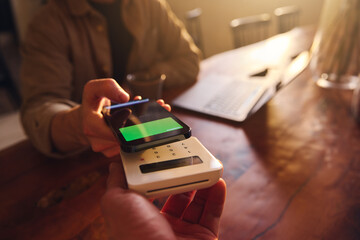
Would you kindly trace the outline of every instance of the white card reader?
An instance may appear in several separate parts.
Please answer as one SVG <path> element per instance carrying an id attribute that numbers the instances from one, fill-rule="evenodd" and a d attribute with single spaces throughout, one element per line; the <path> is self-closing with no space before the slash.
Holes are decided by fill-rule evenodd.
<path id="1" fill-rule="evenodd" d="M 121 155 L 125 173 L 129 189 L 131 189 L 149 198 L 155 198 L 209 187 L 215 184 L 221 178 L 223 166 L 194 136 L 187 139 L 137 152 L 133 153 L 128 153 L 121 151 Z"/>

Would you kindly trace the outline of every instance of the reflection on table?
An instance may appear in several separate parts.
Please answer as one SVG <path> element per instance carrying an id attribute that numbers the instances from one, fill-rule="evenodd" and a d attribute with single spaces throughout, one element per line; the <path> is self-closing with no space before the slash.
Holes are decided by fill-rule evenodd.
<path id="1" fill-rule="evenodd" d="M 360 194 L 360 128 L 355 122 L 350 112 L 351 91 L 324 89 L 318 88 L 312 80 L 310 71 L 307 69 L 287 86 L 279 91 L 266 105 L 241 124 L 176 108 L 172 111 L 192 128 L 192 132 L 224 165 L 223 177 L 228 185 L 227 198 L 221 224 L 220 239 L 360 239 L 359 203 Z M 100 210 L 99 202 L 104 191 L 109 161 L 118 161 L 118 158 L 106 159 L 98 154 L 87 152 L 63 160 L 49 159 L 37 152 L 27 140 L 0 152 L 0 239 L 106 239 L 104 223 Z M 260 53 L 261 46 L 271 44 L 274 38 L 249 47 L 246 51 L 238 49 L 215 56 L 203 61 L 200 77 L 218 72 L 228 73 L 248 63 L 244 69 L 251 70 L 252 62 L 256 62 L 258 58 L 266 58 L 270 65 L 272 53 L 279 52 L 274 48 L 268 53 Z M 306 28 L 289 32 L 289 35 L 296 33 L 296 38 L 288 42 L 289 46 L 284 54 L 291 55 L 310 48 L 314 32 Z M 166 101 L 171 101 L 178 93 L 174 92 L 165 96 Z M 230 60 L 237 55 L 236 62 Z"/>

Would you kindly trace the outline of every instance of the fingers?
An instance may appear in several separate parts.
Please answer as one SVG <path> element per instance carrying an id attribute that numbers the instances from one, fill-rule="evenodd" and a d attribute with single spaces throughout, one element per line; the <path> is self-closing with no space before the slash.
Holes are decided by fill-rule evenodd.
<path id="1" fill-rule="evenodd" d="M 84 113 L 83 126 L 83 131 L 86 136 L 91 137 L 100 137 L 101 135 L 101 138 L 106 140 L 115 141 L 116 139 L 110 129 L 106 124 L 104 119 L 101 113 L 97 113 L 89 115 L 91 114 L 85 115 Z"/>
<path id="2" fill-rule="evenodd" d="M 83 105 L 91 108 L 89 109 L 97 110 L 100 100 L 105 97 L 112 101 L 119 102 L 125 102 L 129 101 L 129 94 L 124 91 L 117 83 L 114 79 L 107 78 L 109 79 L 98 79 L 90 81 L 85 85 L 83 93 Z"/>
<path id="3" fill-rule="evenodd" d="M 112 141 L 116 141 L 116 140 L 111 131 L 106 124 L 100 110 L 105 105 L 109 105 L 110 103 L 109 99 L 115 101 L 120 101 L 124 102 L 129 100 L 129 95 L 112 79 L 100 79 L 98 80 L 93 80 L 89 82 L 85 85 L 83 93 L 82 106 L 82 111 L 83 133 L 88 137 L 102 138 L 103 139 Z"/>
<path id="4" fill-rule="evenodd" d="M 162 212 L 177 218 L 181 217 L 185 209 L 186 209 L 193 198 L 195 191 L 191 191 L 193 192 L 188 192 L 180 194 L 175 195 L 171 195 L 166 202 L 163 208 L 162 207 Z"/>
<path id="5" fill-rule="evenodd" d="M 158 99 L 156 102 L 162 106 L 166 103 L 165 102 L 163 99 Z"/>
<path id="6" fill-rule="evenodd" d="M 107 150 L 105 149 L 110 149 L 116 147 L 120 146 L 119 145 L 116 141 L 108 140 L 102 138 L 90 137 L 89 140 L 92 146 L 91 146 L 93 151 L 96 152 L 101 152 Z"/>
<path id="7" fill-rule="evenodd" d="M 101 130 L 99 130 L 96 132 L 86 132 L 84 131 L 85 136 L 87 136 L 88 142 L 89 142 L 91 147 L 94 152 L 100 152 L 104 154 L 107 158 L 113 157 L 119 154 L 120 154 L 120 148 L 119 144 L 116 139 L 111 132 L 105 124 L 105 129 Z M 101 122 L 97 125 L 101 125 L 102 123 Z"/>
<path id="8" fill-rule="evenodd" d="M 107 190 L 101 201 L 101 208 L 107 226 L 108 234 L 110 239 L 126 239 L 130 240 L 147 239 L 176 239 L 173 231 L 170 225 L 154 205 L 142 196 L 131 191 L 118 188 L 112 188 Z"/>
<path id="9" fill-rule="evenodd" d="M 202 213 L 206 203 L 208 197 L 209 189 L 206 189 L 202 191 L 200 190 L 196 193 L 193 200 L 184 212 L 183 215 L 183 220 L 191 223 L 195 224 L 199 223 Z"/>
<path id="10" fill-rule="evenodd" d="M 112 162 L 109 167 L 109 176 L 107 182 L 107 189 L 116 188 L 126 189 L 127 187 L 125 175 L 122 164 L 121 163 L 113 162 Z"/>
<path id="11" fill-rule="evenodd" d="M 126 182 L 123 168 L 121 163 L 113 162 L 109 168 L 109 175 L 107 183 L 107 190 L 101 201 L 101 207 L 107 227 L 108 233 L 111 239 L 144 239 L 145 236 L 148 239 L 176 239 L 169 223 L 162 216 L 154 205 L 142 196 L 126 189 Z M 159 234 L 159 229 L 161 230 Z"/>
<path id="12" fill-rule="evenodd" d="M 220 219 L 223 209 L 225 201 L 226 195 L 226 185 L 224 180 L 220 179 L 214 186 L 210 188 L 210 193 L 209 191 L 208 199 L 202 214 L 199 224 L 206 227 L 210 230 L 215 234 L 217 235 L 219 230 L 219 227 Z"/>
<path id="13" fill-rule="evenodd" d="M 101 112 L 103 106 L 110 105 L 110 100 L 116 102 L 126 102 L 129 100 L 129 96 L 117 83 L 114 79 L 96 79 L 88 82 L 84 88 L 82 102 L 82 129 L 83 133 L 90 143 L 90 144 L 94 152 L 102 152 L 105 156 L 110 157 L 114 156 L 120 152 L 117 141 L 110 129 L 106 124 L 103 116 Z"/>
<path id="14" fill-rule="evenodd" d="M 197 192 L 193 200 L 190 204 L 185 211 L 183 215 L 183 220 L 188 222 L 202 225 L 211 230 L 214 234 L 218 233 L 219 224 L 225 200 L 226 192 L 226 186 L 224 180 L 220 179 L 216 184 L 209 188 L 197 191 Z"/>
<path id="15" fill-rule="evenodd" d="M 156 102 L 166 109 L 166 110 L 170 112 L 171 110 L 171 106 L 170 105 L 165 103 L 163 99 L 160 99 L 156 101 Z"/>
<path id="16" fill-rule="evenodd" d="M 100 151 L 108 158 L 111 158 L 116 156 L 119 155 L 120 155 L 120 148 L 117 144 L 117 146 L 103 150 L 104 151 Z"/>

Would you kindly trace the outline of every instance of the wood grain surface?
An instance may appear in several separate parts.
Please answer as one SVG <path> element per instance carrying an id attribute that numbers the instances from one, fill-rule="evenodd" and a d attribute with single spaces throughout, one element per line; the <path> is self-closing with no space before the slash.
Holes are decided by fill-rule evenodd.
<path id="1" fill-rule="evenodd" d="M 350 110 L 352 92 L 333 89 L 321 89 L 313 82 L 311 71 L 307 69 L 287 86 L 279 91 L 268 103 L 242 123 L 237 123 L 177 108 L 173 109 L 174 114 L 192 127 L 192 132 L 224 165 L 223 177 L 227 184 L 227 197 L 220 230 L 220 239 L 273 239 L 278 240 L 331 239 L 360 239 L 360 128 L 355 122 Z M 0 152 L 0 239 L 73 239 L 107 239 L 106 233 L 99 203 L 105 190 L 108 166 L 111 161 L 119 161 L 118 158 L 109 159 L 89 151 L 64 159 L 50 159 L 36 151 L 27 140 Z M 203 61 L 200 77 L 221 72 L 229 74 L 247 67 L 243 59 L 250 58 L 259 51 L 277 46 L 289 56 L 309 48 L 313 38 L 314 31 L 306 28 L 297 30 L 279 37 L 288 36 L 291 40 L 285 49 L 283 44 L 271 45 L 277 38 L 263 42 L 254 47 L 230 51 Z M 167 101 L 171 101 L 179 92 L 173 91 L 164 96 Z M 228 65 L 230 59 L 238 59 L 244 66 Z M 273 54 L 274 48 L 268 54 Z M 157 201 L 161 206 L 162 200 Z"/>

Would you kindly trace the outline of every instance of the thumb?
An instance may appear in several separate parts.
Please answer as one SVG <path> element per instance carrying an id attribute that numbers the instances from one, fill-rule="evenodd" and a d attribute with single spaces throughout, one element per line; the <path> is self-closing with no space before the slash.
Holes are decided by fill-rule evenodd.
<path id="1" fill-rule="evenodd" d="M 127 187 L 127 185 L 124 170 L 122 164 L 117 162 L 112 162 L 109 167 L 109 176 L 107 182 L 107 188 L 109 189 L 113 188 L 126 189 Z"/>

